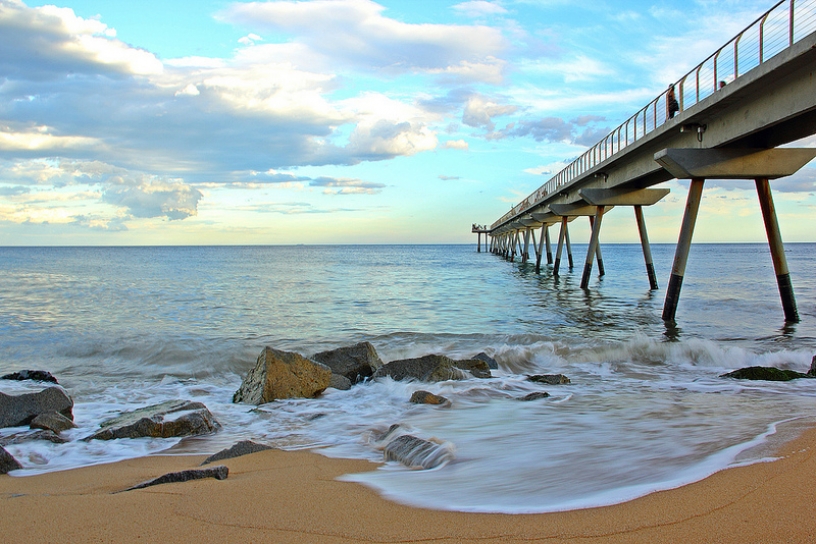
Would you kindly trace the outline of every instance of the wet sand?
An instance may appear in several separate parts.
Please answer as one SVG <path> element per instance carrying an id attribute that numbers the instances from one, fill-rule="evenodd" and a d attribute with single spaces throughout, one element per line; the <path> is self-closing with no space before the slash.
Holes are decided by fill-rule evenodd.
<path id="1" fill-rule="evenodd" d="M 121 493 L 115 492 L 166 473 L 197 467 L 204 456 L 157 456 L 37 476 L 0 476 L 0 532 L 3 542 L 233 542 L 319 543 L 384 542 L 484 543 L 575 542 L 587 543 L 802 542 L 816 542 L 816 429 L 811 429 L 777 449 L 778 460 L 725 470 L 699 482 L 614 506 L 549 514 L 520 515 L 456 513 L 408 507 L 384 499 L 364 486 L 335 480 L 339 475 L 375 469 L 376 465 L 363 461 L 330 459 L 312 452 L 266 451 L 217 463 L 229 466 L 229 478 L 222 481 L 211 479 L 163 485 Z"/>

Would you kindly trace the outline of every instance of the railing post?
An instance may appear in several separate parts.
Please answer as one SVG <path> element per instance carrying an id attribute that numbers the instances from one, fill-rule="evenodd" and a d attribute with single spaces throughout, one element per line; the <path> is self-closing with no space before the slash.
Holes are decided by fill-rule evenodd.
<path id="1" fill-rule="evenodd" d="M 795 7 L 794 0 L 790 0 L 789 26 L 789 46 L 792 46 L 794 42 L 794 11 Z"/>

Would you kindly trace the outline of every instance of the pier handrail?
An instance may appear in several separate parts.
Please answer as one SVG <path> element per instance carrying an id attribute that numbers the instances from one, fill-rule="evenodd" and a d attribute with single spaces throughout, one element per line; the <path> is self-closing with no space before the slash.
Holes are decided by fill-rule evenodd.
<path id="1" fill-rule="evenodd" d="M 781 0 L 728 42 L 674 83 L 681 112 L 715 93 L 720 88 L 721 82 L 728 85 L 745 73 L 792 46 L 804 37 L 816 31 L 816 0 Z M 667 91 L 664 91 L 593 146 L 565 167 L 534 192 L 491 225 L 491 230 L 533 207 L 547 197 L 598 165 L 604 162 L 664 124 L 668 120 L 666 102 Z M 686 92 L 686 86 L 691 87 L 691 93 Z M 620 139 L 623 130 L 625 140 Z"/>

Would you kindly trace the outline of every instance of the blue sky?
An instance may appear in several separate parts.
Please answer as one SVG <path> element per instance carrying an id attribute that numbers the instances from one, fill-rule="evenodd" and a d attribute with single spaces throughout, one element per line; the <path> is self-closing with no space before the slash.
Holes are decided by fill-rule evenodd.
<path id="1" fill-rule="evenodd" d="M 0 245 L 284 244 L 303 243 L 472 243 L 471 223 L 491 223 L 559 170 L 772 6 L 769 1 L 605 1 L 578 3 L 561 0 L 392 1 L 342 0 L 231 2 L 216 0 L 66 0 L 58 3 L 0 0 Z M 764 241 L 764 232 L 752 184 L 707 184 L 694 241 Z M 816 170 L 811 164 L 794 177 L 774 183 L 776 204 L 785 241 L 814 241 Z M 676 242 L 687 188 L 673 180 L 668 198 L 645 212 L 653 242 Z M 604 222 L 603 242 L 634 242 L 638 237 L 631 211 L 614 209 Z M 587 238 L 585 225 L 575 224 L 575 241 Z M 816 146 L 812 137 L 799 145 Z"/>

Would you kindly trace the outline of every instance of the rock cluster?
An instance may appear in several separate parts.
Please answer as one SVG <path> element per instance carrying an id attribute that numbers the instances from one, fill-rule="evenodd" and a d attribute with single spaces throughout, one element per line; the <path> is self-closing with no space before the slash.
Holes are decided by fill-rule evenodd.
<path id="1" fill-rule="evenodd" d="M 475 359 L 456 361 L 443 355 L 427 355 L 422 357 L 392 361 L 384 365 L 375 372 L 373 378 L 388 376 L 397 381 L 412 379 L 427 382 L 434 382 L 465 379 L 470 377 L 483 378 L 488 378 L 492 377 L 487 363 L 483 360 Z"/>
<path id="2" fill-rule="evenodd" d="M 61 387 L 54 386 L 35 393 L 29 393 L 12 396 L 0 392 L 0 428 L 21 426 L 30 424 L 39 414 L 58 413 L 73 421 L 73 401 Z"/>
<path id="3" fill-rule="evenodd" d="M 50 373 L 46 371 L 36 370 L 23 370 L 20 371 L 3 375 L 0 379 L 23 381 L 21 380 L 43 381 L 58 384 L 57 379 Z"/>

